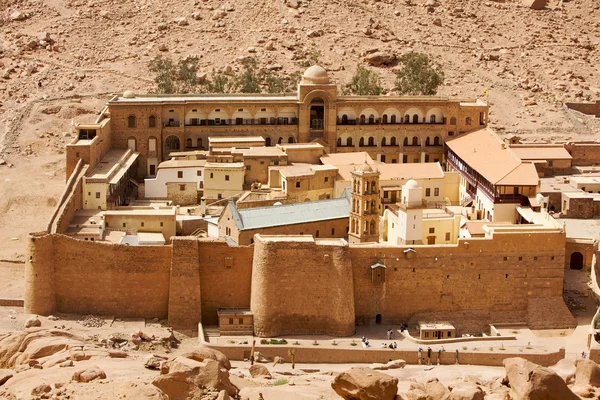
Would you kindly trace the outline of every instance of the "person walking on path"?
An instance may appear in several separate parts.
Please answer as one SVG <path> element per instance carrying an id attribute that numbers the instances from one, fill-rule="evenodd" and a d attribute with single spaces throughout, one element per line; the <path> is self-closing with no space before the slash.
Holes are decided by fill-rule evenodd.
<path id="1" fill-rule="evenodd" d="M 418 364 L 420 365 L 422 361 L 422 349 L 420 346 L 418 349 Z"/>

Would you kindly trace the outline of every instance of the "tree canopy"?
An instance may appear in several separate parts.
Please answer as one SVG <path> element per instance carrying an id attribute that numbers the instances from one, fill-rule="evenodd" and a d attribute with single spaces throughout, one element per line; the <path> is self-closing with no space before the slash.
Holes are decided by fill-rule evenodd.
<path id="1" fill-rule="evenodd" d="M 431 60 L 429 56 L 425 54 L 412 52 L 402 56 L 398 59 L 403 68 L 396 74 L 396 86 L 400 94 L 405 95 L 435 95 L 439 86 L 444 82 L 444 73 L 440 66 Z"/>

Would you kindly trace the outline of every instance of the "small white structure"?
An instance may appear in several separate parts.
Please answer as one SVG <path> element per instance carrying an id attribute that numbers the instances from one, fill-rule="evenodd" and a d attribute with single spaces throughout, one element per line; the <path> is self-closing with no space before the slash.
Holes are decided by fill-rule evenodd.
<path id="1" fill-rule="evenodd" d="M 422 190 L 417 181 L 411 179 L 402 186 L 402 199 L 398 215 L 399 219 L 399 223 L 398 236 L 402 244 L 420 244 L 422 241 L 422 211 L 423 207 L 422 196 Z"/>
<path id="2" fill-rule="evenodd" d="M 145 179 L 145 197 L 153 199 L 167 199 L 167 183 L 178 183 L 185 184 L 194 183 L 199 191 L 203 189 L 204 185 L 204 168 L 207 160 L 170 160 L 161 163 L 158 167 L 156 178 L 149 178 Z"/>

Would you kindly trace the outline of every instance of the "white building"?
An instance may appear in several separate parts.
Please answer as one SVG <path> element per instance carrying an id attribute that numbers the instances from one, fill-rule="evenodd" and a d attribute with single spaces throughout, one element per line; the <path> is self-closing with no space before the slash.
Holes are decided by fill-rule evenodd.
<path id="1" fill-rule="evenodd" d="M 204 190 L 204 168 L 207 160 L 170 160 L 161 163 L 158 167 L 158 170 L 155 178 L 149 178 L 145 179 L 145 197 L 153 199 L 163 199 L 167 198 L 167 184 L 172 183 L 190 184 L 191 183 L 195 184 L 198 191 Z"/>

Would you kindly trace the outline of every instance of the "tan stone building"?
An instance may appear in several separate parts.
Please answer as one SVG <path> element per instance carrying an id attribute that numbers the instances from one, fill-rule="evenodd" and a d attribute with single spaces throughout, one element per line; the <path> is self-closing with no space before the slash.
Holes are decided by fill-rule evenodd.
<path id="1" fill-rule="evenodd" d="M 67 150 L 68 171 L 72 171 L 78 159 L 90 160 L 97 146 L 107 146 L 119 149 L 129 148 L 141 154 L 137 177 L 153 176 L 159 163 L 168 159 L 171 152 L 208 149 L 208 138 L 235 136 L 261 136 L 266 145 L 305 143 L 316 141 L 330 152 L 353 152 L 361 150 L 367 152 L 376 160 L 389 163 L 442 162 L 444 156 L 443 145 L 447 139 L 487 126 L 488 105 L 478 100 L 454 99 L 436 96 L 409 97 L 375 96 L 339 96 L 337 85 L 329 79 L 327 72 L 322 67 L 314 66 L 306 70 L 295 94 L 268 95 L 264 94 L 204 95 L 136 95 L 130 91 L 112 98 L 95 123 L 77 127 L 78 138 Z M 92 136 L 101 138 L 89 140 Z"/>

